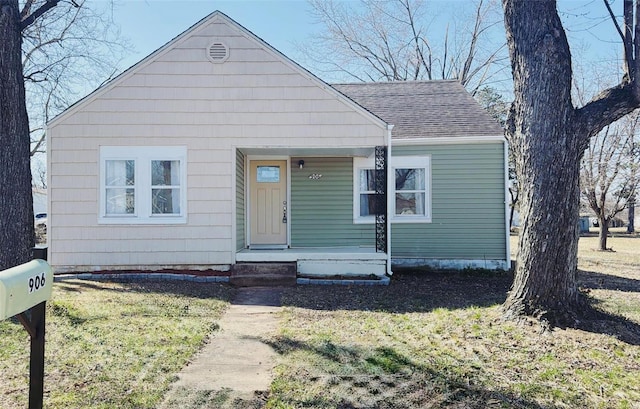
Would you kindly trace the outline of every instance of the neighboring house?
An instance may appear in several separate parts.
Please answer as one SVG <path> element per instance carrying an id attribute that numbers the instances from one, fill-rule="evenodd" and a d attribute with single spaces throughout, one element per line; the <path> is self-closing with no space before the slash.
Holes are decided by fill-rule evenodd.
<path id="1" fill-rule="evenodd" d="M 391 265 L 426 265 L 438 267 L 509 268 L 505 169 L 506 145 L 500 128 L 456 81 L 328 85 L 222 13 L 215 12 L 51 121 L 48 128 L 49 210 L 49 259 L 57 272 L 111 270 L 209 269 L 224 270 L 237 263 L 293 261 L 300 275 L 384 275 L 391 272 Z"/>

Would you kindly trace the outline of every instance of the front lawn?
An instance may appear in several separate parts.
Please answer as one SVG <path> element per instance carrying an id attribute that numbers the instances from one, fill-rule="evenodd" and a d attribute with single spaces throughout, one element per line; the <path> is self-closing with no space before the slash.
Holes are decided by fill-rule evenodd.
<path id="1" fill-rule="evenodd" d="M 593 251 L 598 242 L 595 237 L 580 239 L 580 284 L 598 306 L 610 313 L 628 318 L 629 322 L 595 323 L 597 330 L 557 329 L 548 334 L 535 325 L 519 325 L 501 320 L 500 307 L 512 280 L 508 274 L 461 274 L 439 273 L 394 276 L 389 288 L 348 288 L 298 287 L 287 292 L 283 324 L 279 337 L 270 341 L 282 356 L 267 408 L 640 408 L 640 246 L 640 238 L 611 238 L 609 244 L 617 253 Z"/>
<path id="2" fill-rule="evenodd" d="M 226 307 L 232 290 L 228 287 L 216 284 L 195 284 L 183 282 L 167 282 L 113 283 L 74 280 L 55 283 L 53 298 L 47 305 L 45 384 L 44 408 L 79 408 L 156 408 L 170 384 L 175 380 L 175 375 L 199 349 L 216 327 L 216 321 Z M 28 386 L 29 337 L 19 321 L 12 319 L 0 323 L 0 409 L 27 408 Z"/>
<path id="3" fill-rule="evenodd" d="M 281 325 L 276 336 L 264 340 L 280 354 L 271 388 L 247 402 L 234 397 L 233 391 L 185 391 L 180 408 L 528 408 L 640 408 L 640 237 L 612 237 L 609 243 L 614 252 L 596 252 L 597 237 L 580 238 L 580 288 L 605 312 L 628 319 L 596 322 L 583 329 L 555 329 L 549 334 L 536 325 L 518 325 L 500 320 L 500 308 L 512 279 L 509 274 L 474 272 L 454 273 L 440 272 L 395 274 L 389 287 L 300 286 L 285 290 Z M 210 335 L 216 336 L 216 322 L 234 291 L 226 285 L 179 282 L 121 284 L 85 281 L 69 281 L 55 284 L 53 300 L 48 304 L 47 366 L 45 408 L 160 408 L 165 393 L 177 374 Z M 0 409 L 26 408 L 27 384 L 28 336 L 19 323 L 8 319 L 0 324 Z"/>

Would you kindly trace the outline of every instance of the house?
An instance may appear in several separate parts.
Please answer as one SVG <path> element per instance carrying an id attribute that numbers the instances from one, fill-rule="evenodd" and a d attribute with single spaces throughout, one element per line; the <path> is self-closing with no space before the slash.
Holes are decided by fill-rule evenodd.
<path id="1" fill-rule="evenodd" d="M 57 272 L 178 269 L 227 271 L 234 264 L 256 262 L 294 262 L 299 275 L 384 275 L 392 273 L 392 265 L 427 265 L 436 267 L 505 269 L 510 266 L 506 198 L 506 143 L 500 128 L 456 81 L 328 85 L 221 12 L 214 12 L 101 88 L 63 112 L 48 124 L 49 214 L 49 260 Z"/>

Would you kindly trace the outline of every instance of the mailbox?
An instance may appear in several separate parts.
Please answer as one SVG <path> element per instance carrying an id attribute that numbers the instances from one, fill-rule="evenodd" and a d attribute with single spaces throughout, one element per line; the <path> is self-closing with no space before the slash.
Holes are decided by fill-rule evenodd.
<path id="1" fill-rule="evenodd" d="M 53 284 L 53 272 L 49 264 L 43 260 L 35 260 L 0 272 L 0 321 L 21 313 L 47 300 L 51 297 Z"/>

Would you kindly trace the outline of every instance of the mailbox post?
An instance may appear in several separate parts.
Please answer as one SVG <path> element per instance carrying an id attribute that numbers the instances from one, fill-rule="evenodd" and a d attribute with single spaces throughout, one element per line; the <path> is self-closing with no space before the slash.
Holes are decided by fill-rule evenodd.
<path id="1" fill-rule="evenodd" d="M 0 272 L 0 321 L 16 315 L 31 337 L 30 358 L 30 378 L 29 409 L 41 409 L 43 401 L 44 381 L 45 324 L 46 308 L 46 301 L 51 297 L 53 282 L 53 271 L 47 262 L 43 260 L 35 260 Z"/>

